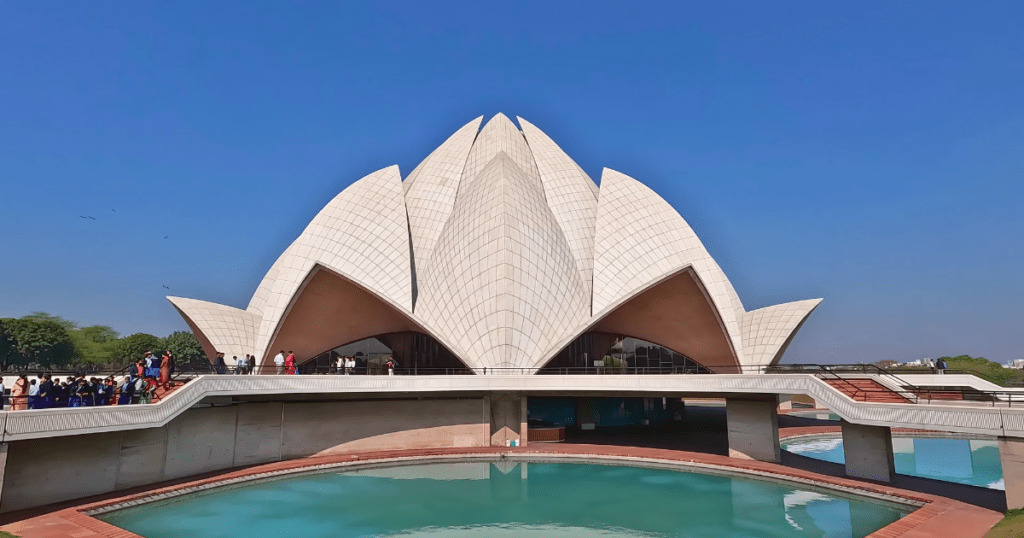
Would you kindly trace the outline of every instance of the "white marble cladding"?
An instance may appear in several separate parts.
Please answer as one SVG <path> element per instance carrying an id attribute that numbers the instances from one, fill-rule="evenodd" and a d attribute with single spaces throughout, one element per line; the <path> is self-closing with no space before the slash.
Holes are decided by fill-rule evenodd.
<path id="1" fill-rule="evenodd" d="M 821 299 L 802 301 L 746 312 L 731 283 L 683 218 L 669 204 L 643 184 L 619 172 L 605 169 L 600 187 L 543 132 L 519 117 L 522 132 L 504 114 L 497 114 L 480 131 L 481 117 L 463 126 L 415 168 L 403 184 L 396 165 L 379 171 L 352 184 L 329 203 L 271 267 L 245 310 L 180 298 L 168 298 L 214 348 L 249 347 L 266 362 L 272 354 L 268 348 L 315 266 L 325 267 L 360 286 L 447 344 L 466 365 L 481 367 L 539 367 L 573 336 L 680 269 L 688 266 L 698 275 L 732 349 L 736 365 L 761 366 L 777 363 L 791 338 Z"/>
<path id="2" fill-rule="evenodd" d="M 424 323 L 457 342 L 464 359 L 473 367 L 539 367 L 545 350 L 589 316 L 589 298 L 577 271 L 573 254 L 539 186 L 504 151 L 500 151 L 460 195 L 450 220 L 437 244 L 433 260 L 423 282 L 417 313 Z"/>

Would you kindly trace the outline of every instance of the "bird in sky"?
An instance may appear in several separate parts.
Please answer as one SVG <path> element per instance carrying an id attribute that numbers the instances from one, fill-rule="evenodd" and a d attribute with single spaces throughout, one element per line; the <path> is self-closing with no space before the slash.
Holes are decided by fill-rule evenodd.
<path id="1" fill-rule="evenodd" d="M 165 236 L 164 239 L 168 239 L 169 236 Z"/>
<path id="2" fill-rule="evenodd" d="M 86 216 L 81 216 L 80 214 L 80 218 L 86 219 L 90 218 Z"/>
<path id="3" fill-rule="evenodd" d="M 117 211 L 112 208 L 112 210 L 111 208 L 112 212 L 116 212 Z"/>
<path id="4" fill-rule="evenodd" d="M 90 216 L 88 218 L 92 220 L 96 220 L 94 217 Z"/>
<path id="5" fill-rule="evenodd" d="M 168 290 L 170 289 L 168 286 L 164 285 L 161 286 L 165 289 L 169 289 Z"/>

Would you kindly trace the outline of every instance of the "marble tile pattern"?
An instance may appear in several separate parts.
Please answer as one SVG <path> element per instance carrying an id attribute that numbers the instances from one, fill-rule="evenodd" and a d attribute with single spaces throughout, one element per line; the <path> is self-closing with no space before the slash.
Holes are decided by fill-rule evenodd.
<path id="1" fill-rule="evenodd" d="M 262 320 L 255 344 L 259 354 L 264 354 L 278 327 L 284 313 L 315 265 L 321 265 L 376 293 L 380 298 L 406 311 L 412 310 L 412 289 L 408 222 L 398 166 L 391 166 L 364 177 L 344 190 L 322 209 L 290 248 L 293 252 L 283 260 L 263 309 Z"/>
<path id="2" fill-rule="evenodd" d="M 482 116 L 465 125 L 428 156 L 404 181 L 405 198 L 415 262 L 414 271 L 423 271 L 431 258 L 435 244 L 452 211 L 468 155 L 482 122 Z"/>
<path id="3" fill-rule="evenodd" d="M 666 276 L 691 265 L 706 289 L 730 338 L 736 357 L 743 356 L 737 312 L 734 308 L 727 277 L 714 261 L 690 226 L 666 201 L 640 182 L 624 174 L 605 168 L 602 175 L 595 239 L 593 310 L 595 315 L 621 304 Z"/>
<path id="4" fill-rule="evenodd" d="M 775 305 L 743 313 L 741 322 L 744 347 L 744 354 L 741 358 L 741 365 L 761 366 L 778 363 L 787 342 L 797 329 L 820 303 L 822 299 L 811 299 Z"/>
<path id="5" fill-rule="evenodd" d="M 547 201 L 571 248 L 587 294 L 589 308 L 593 268 L 593 243 L 598 201 L 599 188 L 583 170 L 547 135 L 525 120 L 517 117 L 538 167 Z"/>
<path id="6" fill-rule="evenodd" d="M 437 244 L 433 260 L 422 284 L 417 313 L 424 323 L 457 342 L 463 357 L 474 367 L 537 367 L 542 354 L 566 331 L 574 327 L 589 315 L 589 300 L 570 247 L 535 178 L 531 178 L 503 151 L 499 151 L 460 194 L 450 220 Z"/>
<path id="7" fill-rule="evenodd" d="M 245 310 L 182 298 L 168 298 L 215 347 L 244 348 L 269 361 L 274 352 L 267 348 L 316 266 L 323 266 L 356 283 L 442 341 L 469 367 L 539 367 L 574 335 L 679 269 L 689 267 L 697 274 L 733 348 L 736 365 L 765 365 L 779 361 L 788 341 L 821 299 L 802 301 L 746 312 L 733 286 L 686 221 L 656 193 L 631 177 L 605 168 L 600 188 L 557 144 L 535 126 L 518 117 L 522 130 L 500 113 L 480 129 L 481 117 L 463 126 L 417 166 L 403 183 L 396 165 L 370 174 L 342 191 L 316 217 L 270 268 Z"/>
<path id="8" fill-rule="evenodd" d="M 180 313 L 191 321 L 194 326 L 202 328 L 203 334 L 217 350 L 223 351 L 230 363 L 233 356 L 243 357 L 254 352 L 253 346 L 260 319 L 258 315 L 252 312 L 210 302 L 180 297 L 168 297 L 169 301 L 177 308 Z"/>

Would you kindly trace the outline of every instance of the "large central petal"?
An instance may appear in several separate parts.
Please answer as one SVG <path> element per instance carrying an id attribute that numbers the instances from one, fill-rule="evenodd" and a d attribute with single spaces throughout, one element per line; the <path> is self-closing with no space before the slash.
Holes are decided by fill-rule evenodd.
<path id="1" fill-rule="evenodd" d="M 539 182 L 525 172 L 502 150 L 459 193 L 454 210 L 439 239 L 426 276 L 418 313 L 434 330 L 448 334 L 472 366 L 507 367 L 538 367 L 547 349 L 589 315 L 589 299 L 568 243 L 548 205 Z"/>

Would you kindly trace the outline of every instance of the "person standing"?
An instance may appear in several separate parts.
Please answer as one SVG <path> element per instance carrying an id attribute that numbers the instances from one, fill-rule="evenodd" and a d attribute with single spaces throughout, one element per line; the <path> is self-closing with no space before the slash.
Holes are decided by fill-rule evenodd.
<path id="1" fill-rule="evenodd" d="M 386 364 L 388 371 L 388 375 L 393 377 L 395 368 L 395 363 L 392 357 L 390 355 L 387 360 Z"/>
<path id="2" fill-rule="evenodd" d="M 0 377 L 0 410 L 4 410 L 6 406 L 7 401 L 6 388 L 5 384 L 3 382 L 2 377 Z"/>
<path id="3" fill-rule="evenodd" d="M 54 395 L 54 385 L 49 374 L 44 374 L 42 377 L 43 380 L 39 387 L 39 393 L 37 399 L 37 408 L 44 409 L 53 407 Z"/>
<path id="4" fill-rule="evenodd" d="M 159 372 L 160 373 L 159 382 L 160 387 L 166 389 L 170 380 L 171 370 L 171 356 L 169 351 L 165 351 L 162 357 Z"/>
<path id="5" fill-rule="evenodd" d="M 30 383 L 28 395 L 27 407 L 31 410 L 36 408 L 36 401 L 38 397 L 39 391 L 39 387 L 37 383 L 37 380 L 33 379 Z"/>
<path id="6" fill-rule="evenodd" d="M 249 375 L 256 375 L 256 359 L 254 354 L 249 355 L 249 361 L 247 367 Z"/>
<path id="7" fill-rule="evenodd" d="M 278 354 L 275 356 L 274 361 L 276 368 L 276 374 L 280 375 L 284 373 L 285 359 L 284 350 L 280 350 Z"/>
<path id="8" fill-rule="evenodd" d="M 944 370 L 947 368 L 947 364 L 943 358 L 939 358 L 936 363 L 936 373 L 942 375 L 940 374 L 944 374 Z"/>
<path id="9" fill-rule="evenodd" d="M 290 350 L 284 360 L 284 364 L 288 375 L 296 375 L 296 366 L 294 352 Z"/>
<path id="10" fill-rule="evenodd" d="M 226 373 L 226 365 L 224 357 L 224 353 L 217 352 L 214 362 L 214 369 L 216 374 L 223 375 Z"/>
<path id="11" fill-rule="evenodd" d="M 28 409 L 28 397 L 29 383 L 26 375 L 22 374 L 14 384 L 11 391 L 11 398 L 12 402 L 11 409 L 12 411 Z"/>
<path id="12" fill-rule="evenodd" d="M 346 357 L 346 366 L 345 375 L 351 375 L 354 371 L 356 367 L 356 362 L 354 357 Z"/>

